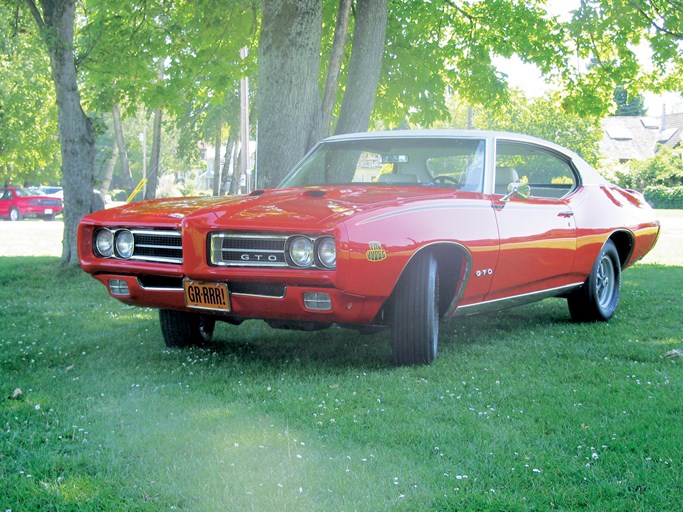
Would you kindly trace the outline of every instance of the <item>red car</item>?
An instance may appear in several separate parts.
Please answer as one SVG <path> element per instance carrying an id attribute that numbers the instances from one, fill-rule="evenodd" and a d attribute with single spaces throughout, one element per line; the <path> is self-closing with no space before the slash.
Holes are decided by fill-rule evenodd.
<path id="1" fill-rule="evenodd" d="M 367 331 L 387 327 L 391 329 L 395 364 L 429 364 L 437 354 L 440 322 L 461 316 L 523 304 L 549 297 L 567 297 L 571 317 L 578 321 L 610 320 L 618 304 L 622 270 L 642 258 L 658 240 L 659 222 L 641 194 L 611 185 L 577 155 L 552 143 L 516 134 L 470 131 L 395 131 L 334 136 L 319 143 L 275 190 L 257 190 L 243 197 L 158 199 L 98 212 L 83 218 L 78 231 L 81 267 L 105 285 L 112 296 L 128 304 L 158 308 L 163 337 L 169 347 L 208 342 L 217 320 L 238 324 L 247 319 L 263 319 L 276 328 L 319 329 L 335 324 Z"/>
<path id="2" fill-rule="evenodd" d="M 13 221 L 21 220 L 23 218 L 35 217 L 42 218 L 46 220 L 54 220 L 55 216 L 62 212 L 63 208 L 61 199 L 37 194 L 23 188 L 10 186 L 0 188 L 0 217 L 6 217 Z"/>

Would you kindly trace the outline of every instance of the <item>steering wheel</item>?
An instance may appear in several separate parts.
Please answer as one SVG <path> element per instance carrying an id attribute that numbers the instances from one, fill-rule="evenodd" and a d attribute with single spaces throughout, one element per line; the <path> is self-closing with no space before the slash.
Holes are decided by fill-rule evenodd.
<path id="1" fill-rule="evenodd" d="M 447 184 L 451 184 L 457 187 L 461 186 L 460 185 L 460 181 L 450 176 L 443 175 L 433 177 L 432 182 L 437 185 L 442 186 L 447 186 Z"/>

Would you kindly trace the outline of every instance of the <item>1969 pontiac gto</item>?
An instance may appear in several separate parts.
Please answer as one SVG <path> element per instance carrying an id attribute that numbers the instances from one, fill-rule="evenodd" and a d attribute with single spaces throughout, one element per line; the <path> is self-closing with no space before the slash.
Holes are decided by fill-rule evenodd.
<path id="1" fill-rule="evenodd" d="M 78 233 L 81 267 L 106 286 L 111 296 L 127 304 L 158 308 L 164 343 L 176 347 L 209 342 L 217 320 L 238 324 L 247 319 L 263 319 L 273 327 L 312 330 L 336 324 L 366 331 L 391 328 L 393 359 L 399 365 L 432 363 L 437 354 L 440 322 L 466 315 L 523 304 L 549 297 L 566 297 L 571 318 L 577 321 L 607 321 L 613 316 L 618 305 L 622 270 L 642 258 L 656 243 L 660 224 L 640 193 L 610 184 L 575 153 L 540 139 L 509 133 L 470 131 L 392 131 L 334 136 L 319 143 L 275 189 L 255 191 L 246 196 L 149 200 L 91 214 L 81 221 Z"/>

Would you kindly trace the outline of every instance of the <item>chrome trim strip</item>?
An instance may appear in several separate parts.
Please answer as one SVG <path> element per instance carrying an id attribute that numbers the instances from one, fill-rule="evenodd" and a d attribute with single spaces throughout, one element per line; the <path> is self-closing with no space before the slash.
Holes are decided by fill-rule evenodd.
<path id="1" fill-rule="evenodd" d="M 130 260 L 144 261 L 151 262 L 167 263 L 182 264 L 182 258 L 177 258 L 157 256 L 136 256 L 134 255 L 127 259 Z M 178 250 L 181 248 L 176 248 L 174 249 Z"/>
<path id="2" fill-rule="evenodd" d="M 287 288 L 285 286 L 285 292 L 282 296 L 268 295 L 263 295 L 243 293 L 237 293 L 229 292 L 231 296 L 236 296 L 249 297 L 267 299 L 275 299 L 280 300 L 285 298 L 287 292 Z M 228 284 L 228 290 L 229 288 L 229 282 Z"/>
<path id="3" fill-rule="evenodd" d="M 542 300 L 543 299 L 558 296 L 565 292 L 581 287 L 585 283 L 580 282 L 559 287 L 503 298 L 458 307 L 455 312 L 454 317 L 465 316 L 491 311 L 496 311 L 501 309 L 523 305 Z"/>
<path id="4" fill-rule="evenodd" d="M 286 262 L 257 262 L 259 261 L 251 262 L 213 262 L 212 260 L 211 265 L 226 267 L 228 266 L 233 267 L 253 267 L 251 268 L 264 267 L 274 268 L 283 267 L 289 267 Z"/>
<path id="5" fill-rule="evenodd" d="M 283 295 L 266 295 L 243 293 L 235 292 L 231 292 L 229 283 L 227 283 L 230 296 L 234 296 L 249 297 L 267 299 L 273 299 L 280 300 L 285 298 L 287 293 L 287 287 L 284 287 L 284 291 Z M 184 288 L 174 288 L 150 287 L 146 287 L 137 279 L 138 286 L 143 289 L 147 291 L 162 292 L 177 292 L 184 293 Z"/>
<path id="6" fill-rule="evenodd" d="M 136 234 L 144 235 L 161 236 L 175 237 L 179 238 L 183 235 L 179 231 L 167 230 L 140 229 L 130 229 L 131 233 Z M 117 230 L 123 228 L 114 228 Z"/>

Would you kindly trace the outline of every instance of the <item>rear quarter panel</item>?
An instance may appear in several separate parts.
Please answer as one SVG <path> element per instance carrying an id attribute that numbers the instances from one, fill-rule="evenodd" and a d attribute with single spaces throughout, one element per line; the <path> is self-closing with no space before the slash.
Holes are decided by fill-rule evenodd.
<path id="1" fill-rule="evenodd" d="M 634 243 L 625 261 L 624 268 L 639 260 L 654 246 L 659 232 L 659 225 L 654 212 L 639 194 L 634 194 L 612 185 L 588 185 L 580 189 L 568 199 L 574 213 L 577 230 L 577 252 L 575 262 L 575 272 L 585 276 L 589 274 L 600 250 L 604 244 L 614 233 L 621 232 L 627 233 Z"/>

